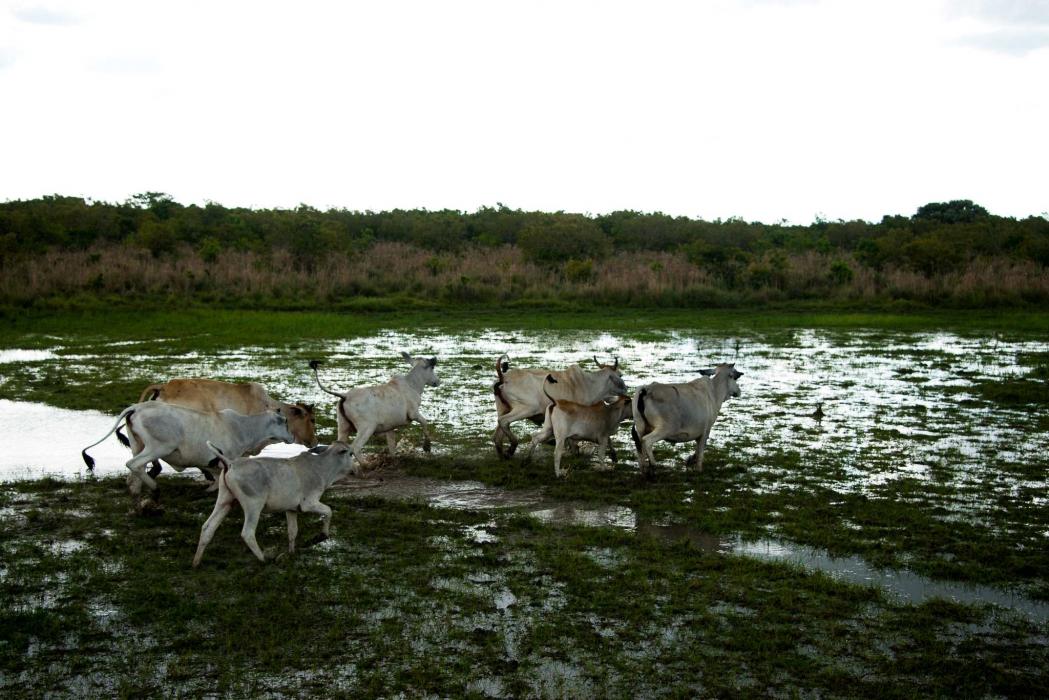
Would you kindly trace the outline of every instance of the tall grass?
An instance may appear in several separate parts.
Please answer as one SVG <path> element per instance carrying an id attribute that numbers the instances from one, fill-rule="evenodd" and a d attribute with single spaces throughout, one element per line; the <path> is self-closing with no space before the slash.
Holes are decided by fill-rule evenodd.
<path id="1" fill-rule="evenodd" d="M 751 306 L 796 301 L 845 304 L 870 304 L 904 301 L 964 308 L 991 306 L 1042 305 L 1049 301 L 1049 276 L 1044 265 L 999 257 L 978 259 L 954 271 L 931 275 L 908 269 L 873 269 L 847 255 L 810 252 L 788 255 L 773 253 L 742 263 L 693 263 L 683 254 L 648 252 L 615 255 L 605 260 L 544 267 L 525 260 L 518 248 L 507 246 L 440 254 L 403 243 L 379 242 L 357 255 L 319 253 L 306 259 L 278 248 L 270 252 L 226 251 L 208 261 L 189 247 L 159 258 L 137 247 L 109 245 L 83 251 L 56 250 L 36 257 L 6 260 L 0 267 L 0 303 L 19 306 L 76 304 L 94 299 L 131 302 L 170 301 L 211 305 L 338 308 L 376 299 L 399 298 L 439 304 L 571 303 L 640 306 Z"/>

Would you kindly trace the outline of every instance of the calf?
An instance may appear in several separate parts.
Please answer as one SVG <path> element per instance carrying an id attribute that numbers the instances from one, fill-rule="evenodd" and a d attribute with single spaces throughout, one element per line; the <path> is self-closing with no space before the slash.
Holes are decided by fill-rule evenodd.
<path id="1" fill-rule="evenodd" d="M 554 467 L 556 477 L 564 477 L 568 471 L 560 468 L 566 440 L 579 440 L 597 443 L 599 468 L 603 468 L 606 449 L 611 446 L 610 437 L 618 431 L 620 423 L 632 417 L 630 396 L 620 396 L 610 403 L 600 402 L 588 405 L 565 400 L 556 400 L 546 394 L 551 403 L 546 410 L 543 428 L 532 436 L 526 459 L 530 459 L 537 445 L 553 436 L 555 440 Z M 549 387 L 559 382 L 551 375 L 547 375 L 545 382 Z M 613 463 L 617 462 L 614 447 L 611 454 Z"/>
<path id="2" fill-rule="evenodd" d="M 395 429 L 405 426 L 414 421 L 421 425 L 424 439 L 423 450 L 430 452 L 429 424 L 419 411 L 423 392 L 427 386 L 436 387 L 440 382 L 435 373 L 436 358 L 415 358 L 402 351 L 401 356 L 412 366 L 407 375 L 395 375 L 385 384 L 356 388 L 341 394 L 326 388 L 321 384 L 317 370 L 320 363 L 314 359 L 309 365 L 321 390 L 339 398 L 337 409 L 338 440 L 346 442 L 351 431 L 358 434 L 351 446 L 359 466 L 366 463 L 362 449 L 374 434 L 385 435 L 389 452 L 393 455 L 396 445 Z"/>
<path id="3" fill-rule="evenodd" d="M 699 370 L 703 376 L 686 383 L 648 385 L 639 391 L 634 406 L 634 426 L 632 433 L 642 473 L 649 477 L 654 470 L 653 444 L 661 440 L 676 443 L 696 440 L 696 451 L 687 459 L 686 466 L 694 464 L 701 471 L 704 450 L 713 424 L 719 414 L 723 402 L 729 398 L 741 396 L 737 380 L 743 375 L 730 364 L 722 364 L 712 370 Z"/>
<path id="4" fill-rule="evenodd" d="M 286 420 L 279 410 L 253 415 L 244 415 L 228 409 L 213 413 L 199 411 L 175 405 L 150 401 L 132 405 L 121 412 L 114 425 L 105 436 L 82 451 L 82 457 L 89 470 L 94 469 L 94 459 L 87 454 L 87 450 L 103 441 L 124 422 L 132 438 L 133 457 L 125 464 L 131 472 L 128 483 L 133 495 L 138 495 L 143 485 L 152 490 L 156 489 L 155 475 L 146 474 L 145 465 L 152 461 L 162 459 L 178 471 L 191 467 L 205 468 L 215 459 L 206 444 L 209 440 L 224 447 L 226 454 L 240 457 L 258 446 L 275 440 L 287 443 L 294 441 Z"/>
<path id="5" fill-rule="evenodd" d="M 221 464 L 218 496 L 214 510 L 203 526 L 192 566 L 198 566 L 219 525 L 238 501 L 245 513 L 241 537 L 259 561 L 265 562 L 265 556 L 257 542 L 255 534 L 261 512 L 284 512 L 287 520 L 289 552 L 293 554 L 298 530 L 297 512 L 319 513 L 322 518 L 322 534 L 317 541 L 328 539 L 332 509 L 319 501 L 329 486 L 352 471 L 353 453 L 345 442 L 334 442 L 321 453 L 304 452 L 291 458 L 242 458 L 230 463 L 220 449 L 207 443 Z"/>

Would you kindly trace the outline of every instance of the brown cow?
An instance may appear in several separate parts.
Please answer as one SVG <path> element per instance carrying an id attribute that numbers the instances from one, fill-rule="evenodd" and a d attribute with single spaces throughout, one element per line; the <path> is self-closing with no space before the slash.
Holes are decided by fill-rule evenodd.
<path id="1" fill-rule="evenodd" d="M 545 388 L 560 383 L 551 375 L 547 375 L 544 392 L 552 403 L 547 407 L 543 427 L 532 436 L 526 459 L 530 459 L 537 445 L 553 436 L 555 440 L 554 466 L 556 477 L 566 476 L 566 470 L 562 470 L 561 462 L 567 440 L 594 442 L 598 446 L 597 455 L 598 469 L 605 469 L 604 460 L 606 449 L 611 449 L 612 463 L 618 461 L 610 439 L 619 429 L 620 423 L 632 418 L 631 400 L 629 396 L 619 396 L 610 402 L 599 401 L 593 404 L 583 404 L 551 397 Z"/>

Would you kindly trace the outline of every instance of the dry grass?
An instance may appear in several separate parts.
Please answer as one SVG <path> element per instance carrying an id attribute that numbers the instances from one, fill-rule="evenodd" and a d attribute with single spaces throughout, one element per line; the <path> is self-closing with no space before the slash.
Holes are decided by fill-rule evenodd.
<path id="1" fill-rule="evenodd" d="M 791 300 L 812 300 L 863 303 L 902 300 L 967 307 L 1045 303 L 1049 298 L 1049 278 L 1044 267 L 1032 262 L 1000 258 L 978 259 L 956 271 L 931 276 L 908 269 L 873 270 L 846 256 L 808 252 L 792 255 L 772 254 L 728 267 L 696 266 L 681 255 L 655 252 L 620 254 L 573 272 L 531 264 L 516 247 L 476 248 L 458 253 L 437 254 L 408 244 L 380 243 L 355 256 L 325 254 L 302 260 L 281 249 L 270 252 L 226 251 L 209 263 L 188 247 L 176 255 L 157 258 L 138 248 L 114 244 L 85 251 L 53 251 L 34 258 L 7 261 L 0 270 L 0 303 L 22 305 L 96 296 L 142 299 L 162 298 L 210 303 L 338 306 L 363 297 L 407 297 L 440 302 L 494 303 L 514 301 L 582 302 L 644 306 L 749 305 Z M 852 271 L 850 280 L 835 279 L 830 270 L 840 260 Z"/>

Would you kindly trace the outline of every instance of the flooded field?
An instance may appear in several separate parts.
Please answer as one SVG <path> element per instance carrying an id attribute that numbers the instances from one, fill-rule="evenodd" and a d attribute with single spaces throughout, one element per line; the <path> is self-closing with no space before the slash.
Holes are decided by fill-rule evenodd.
<path id="1" fill-rule="evenodd" d="M 0 397 L 11 399 L 30 394 L 35 380 L 60 378 L 69 391 L 88 392 L 117 368 L 123 384 L 138 388 L 105 400 L 120 408 L 137 401 L 140 389 L 159 379 L 194 376 L 264 383 L 274 396 L 316 404 L 329 439 L 334 435 L 334 401 L 315 386 L 307 360 L 322 359 L 322 380 L 338 390 L 382 382 L 407 368 L 399 352 L 437 357 L 442 386 L 425 392 L 422 410 L 434 424 L 436 452 L 481 453 L 490 449 L 495 420 L 492 391 L 495 358 L 506 351 L 514 367 L 560 368 L 576 363 L 593 368 L 593 358 L 620 358 L 624 379 L 632 390 L 654 381 L 686 381 L 717 362 L 734 362 L 744 373 L 741 397 L 727 402 L 710 442 L 756 464 L 762 489 L 829 487 L 838 492 L 877 495 L 890 481 L 909 480 L 951 493 L 941 503 L 948 510 L 976 515 L 1002 498 L 1030 493 L 1034 505 L 1045 505 L 1044 479 L 1027 479 L 1032 461 L 1044 466 L 1049 448 L 1049 404 L 1003 404 L 984 397 L 986 387 L 1043 371 L 1049 361 L 1047 340 L 930 332 L 830 331 L 804 329 L 752 335 L 673 331 L 623 335 L 589 332 L 495 331 L 481 328 L 465 334 L 427 330 L 385 333 L 350 340 L 292 344 L 282 347 L 238 347 L 207 353 L 165 354 L 163 341 L 88 343 L 82 338 L 55 338 L 51 348 L 0 350 Z M 14 448 L 0 456 L 0 480 L 37 470 L 75 475 L 81 467 L 75 444 L 41 439 L 42 433 L 15 432 Z M 27 408 L 0 402 L 0 423 L 6 428 L 20 422 L 23 409 L 35 412 L 27 425 L 60 424 L 83 440 L 108 429 L 100 416 L 56 413 L 48 420 L 42 407 Z M 676 469 L 693 446 L 662 444 L 657 455 L 668 468 Z M 788 451 L 798 454 L 802 461 L 789 471 L 761 458 Z M 615 441 L 629 461 L 633 452 L 626 425 Z M 812 467 L 834 460 L 833 473 Z M 111 451 L 100 462 L 103 469 L 112 469 Z M 532 426 L 518 423 L 517 432 L 524 438 Z M 812 415 L 819 405 L 824 415 L 818 422 Z M 406 432 L 420 442 L 418 427 Z"/>
<path id="2" fill-rule="evenodd" d="M 257 575 L 233 524 L 216 539 L 214 569 L 194 574 L 185 569 L 201 522 L 213 504 L 195 473 L 160 476 L 163 512 L 156 520 L 133 516 L 121 487 L 128 452 L 112 438 L 95 449 L 97 477 L 87 475 L 78 451 L 110 429 L 114 415 L 151 382 L 182 375 L 260 381 L 279 398 L 317 403 L 322 442 L 334 437 L 334 401 L 316 387 L 306 363 L 318 358 L 324 383 L 338 390 L 378 382 L 407 368 L 399 352 L 436 357 L 441 386 L 425 392 L 422 411 L 434 424 L 434 453 L 424 456 L 418 426 L 402 432 L 397 455 L 376 472 L 329 495 L 336 512 L 336 537 L 259 576 L 282 580 L 331 573 L 363 597 L 330 614 L 373 643 L 381 629 L 401 640 L 378 668 L 362 670 L 380 651 L 346 651 L 336 668 L 291 660 L 263 664 L 231 687 L 296 694 L 322 687 L 458 690 L 477 696 L 661 695 L 748 692 L 775 695 L 805 687 L 848 696 L 912 686 L 940 693 L 993 657 L 1006 675 L 978 686 L 985 692 L 1011 694 L 1044 682 L 1049 632 L 1049 401 L 1049 333 L 866 329 L 704 327 L 620 332 L 616 331 L 428 327 L 278 343 L 231 345 L 181 338 L 176 342 L 78 335 L 27 335 L 0 348 L 0 425 L 9 437 L 0 468 L 0 523 L 55 524 L 52 542 L 39 544 L 9 533 L 2 545 L 7 558 L 30 552 L 24 571 L 0 563 L 0 585 L 16 593 L 16 617 L 57 615 L 63 600 L 79 600 L 79 580 L 64 569 L 87 566 L 91 577 L 122 580 L 130 568 L 152 580 L 176 569 L 181 586 Z M 492 445 L 494 360 L 505 351 L 514 367 L 561 367 L 619 358 L 630 391 L 653 381 L 686 381 L 717 362 L 735 362 L 743 395 L 727 402 L 713 432 L 703 474 L 686 472 L 682 463 L 692 445 L 656 447 L 660 466 L 652 482 L 640 480 L 626 425 L 614 440 L 621 459 L 612 471 L 596 472 L 585 453 L 568 459 L 570 478 L 555 480 L 548 447 L 530 464 L 496 459 Z M 200 662 L 170 648 L 187 642 L 173 618 L 168 626 L 130 625 L 170 658 L 161 677 L 134 676 L 133 688 L 194 692 L 216 688 L 178 680 L 180 671 Z M 141 601 L 121 593 L 90 605 L 83 614 L 108 630 L 113 619 L 139 619 Z M 424 683 L 403 654 L 438 665 L 451 663 L 447 649 L 458 649 L 466 665 L 433 672 L 440 683 Z M 160 550 L 148 565 L 115 539 L 119 527 Z M 739 634 L 780 641 L 788 661 L 768 659 Z M 64 676 L 68 691 L 106 688 L 79 669 Z M 263 547 L 283 541 L 283 518 L 269 516 Z M 67 509 L 45 516 L 41 500 L 58 493 Z M 84 643 L 34 641 L 38 654 Z M 788 620 L 803 621 L 811 629 L 792 639 Z M 259 592 L 238 594 L 238 604 L 259 605 Z M 341 594 L 317 582 L 312 598 Z M 665 665 L 649 679 L 636 674 L 651 664 Z M 143 640 L 119 637 L 114 651 Z M 711 663 L 727 663 L 731 673 L 713 673 Z M 17 678 L 0 671 L 0 689 Z M 109 522 L 84 530 L 94 516 Z M 315 651 L 318 638 L 300 640 Z"/>

